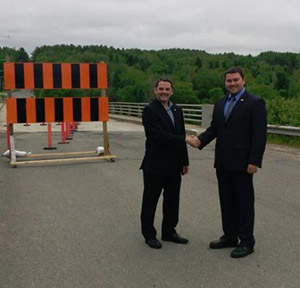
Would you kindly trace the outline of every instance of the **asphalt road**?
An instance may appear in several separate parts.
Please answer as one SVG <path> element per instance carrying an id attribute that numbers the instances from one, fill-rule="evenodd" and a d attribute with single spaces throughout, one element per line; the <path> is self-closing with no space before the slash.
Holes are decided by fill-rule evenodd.
<path id="1" fill-rule="evenodd" d="M 221 235 L 220 213 L 215 172 L 213 168 L 213 144 L 201 151 L 189 148 L 191 172 L 183 178 L 178 232 L 191 240 L 187 246 L 164 242 L 161 250 L 151 249 L 145 244 L 140 232 L 139 216 L 142 192 L 142 175 L 139 167 L 144 151 L 144 134 L 141 126 L 137 125 L 110 121 L 109 139 L 112 153 L 117 155 L 116 163 L 101 161 L 91 163 L 23 166 L 13 169 L 6 158 L 0 159 L 0 288 L 49 288 L 68 288 L 95 287 L 106 288 L 201 287 L 215 288 L 220 287 L 262 287 L 286 288 L 299 287 L 300 279 L 300 192 L 300 149 L 287 149 L 277 146 L 268 146 L 262 168 L 255 177 L 256 197 L 256 219 L 255 234 L 257 243 L 255 253 L 243 259 L 230 259 L 231 248 L 218 251 L 208 249 L 208 243 Z M 59 152 L 92 150 L 102 145 L 101 132 L 81 130 L 67 145 L 58 146 L 59 132 L 54 132 L 53 141 Z M 26 133 L 21 131 L 16 133 L 16 149 L 45 154 L 43 148 L 47 142 L 46 133 Z M 157 210 L 156 225 L 159 232 L 161 217 L 161 201 Z M 0 136 L 1 153 L 5 150 L 6 142 L 3 130 Z"/>

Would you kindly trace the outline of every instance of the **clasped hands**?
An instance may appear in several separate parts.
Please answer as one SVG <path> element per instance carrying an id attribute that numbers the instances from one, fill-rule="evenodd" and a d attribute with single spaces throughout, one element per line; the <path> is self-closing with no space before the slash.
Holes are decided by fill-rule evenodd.
<path id="1" fill-rule="evenodd" d="M 193 135 L 187 135 L 185 138 L 185 142 L 191 146 L 195 148 L 199 148 L 201 144 L 201 142 L 197 136 Z"/>

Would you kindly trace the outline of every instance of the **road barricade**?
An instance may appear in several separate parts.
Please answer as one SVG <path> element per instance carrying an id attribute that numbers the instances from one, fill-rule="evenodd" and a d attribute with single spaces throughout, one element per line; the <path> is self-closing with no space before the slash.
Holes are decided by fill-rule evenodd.
<path id="1" fill-rule="evenodd" d="M 4 79 L 5 89 L 74 89 L 78 88 L 83 89 L 89 89 L 94 88 L 101 89 L 101 97 L 88 97 L 74 98 L 70 97 L 60 98 L 12 98 L 8 97 L 6 100 L 8 148 L 10 151 L 11 164 L 14 168 L 20 165 L 86 161 L 102 159 L 108 160 L 114 163 L 116 156 L 110 154 L 108 138 L 107 123 L 109 119 L 108 114 L 108 97 L 106 97 L 107 81 L 107 65 L 103 62 L 95 64 L 85 63 L 76 64 L 66 63 L 20 63 L 6 62 L 4 65 Z M 95 154 L 95 157 L 83 157 L 55 159 L 46 159 L 22 161 L 17 161 L 14 136 L 13 131 L 13 125 L 21 123 L 49 123 L 59 122 L 62 126 L 65 123 L 89 122 L 96 121 L 103 123 L 103 142 L 104 150 L 101 155 L 97 155 L 96 151 L 67 152 L 61 153 L 29 154 L 28 158 L 39 157 L 75 156 Z M 48 143 L 50 143 L 49 138 L 49 129 L 48 132 Z"/>

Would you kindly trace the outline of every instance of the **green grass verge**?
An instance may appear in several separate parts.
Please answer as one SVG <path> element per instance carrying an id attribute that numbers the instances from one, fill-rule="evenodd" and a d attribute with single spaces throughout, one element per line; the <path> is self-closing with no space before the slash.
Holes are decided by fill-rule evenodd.
<path id="1" fill-rule="evenodd" d="M 283 135 L 272 134 L 268 134 L 267 137 L 267 143 L 272 144 L 277 144 L 291 146 L 295 147 L 299 147 L 300 149 L 300 137 Z"/>

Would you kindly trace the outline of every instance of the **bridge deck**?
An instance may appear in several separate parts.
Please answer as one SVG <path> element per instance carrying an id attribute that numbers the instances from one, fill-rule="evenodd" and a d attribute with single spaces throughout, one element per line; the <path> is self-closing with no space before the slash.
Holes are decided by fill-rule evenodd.
<path id="1" fill-rule="evenodd" d="M 48 165 L 11 168 L 8 159 L 2 158 L 0 162 L 0 252 L 1 258 L 0 287 L 73 287 L 101 287 L 106 288 L 135 287 L 176 287 L 240 287 L 298 287 L 300 280 L 300 248 L 298 244 L 300 237 L 300 209 L 299 178 L 300 149 L 286 149 L 279 146 L 268 145 L 262 170 L 255 176 L 256 198 L 256 223 L 255 232 L 257 244 L 255 253 L 243 260 L 229 258 L 230 249 L 215 251 L 208 249 L 208 243 L 220 236 L 221 226 L 216 177 L 213 165 L 214 150 L 211 144 L 201 152 L 189 147 L 191 173 L 183 178 L 178 232 L 190 239 L 190 243 L 185 246 L 163 241 L 163 249 L 155 251 L 146 246 L 141 235 L 139 218 L 142 190 L 142 174 L 139 168 L 144 151 L 144 136 L 142 125 L 111 120 L 109 130 L 110 148 L 117 158 L 115 163 L 106 162 Z M 102 145 L 98 124 L 95 128 L 81 126 L 68 145 L 58 146 L 59 132 L 53 132 L 53 144 L 58 147 L 58 151 L 71 151 L 90 150 Z M 46 135 L 42 133 L 24 133 L 16 129 L 16 143 L 20 150 L 44 153 L 42 149 L 46 143 Z M 156 225 L 159 232 L 161 217 L 161 201 L 157 210 Z M 0 133 L 0 148 L 5 147 L 5 133 Z"/>

